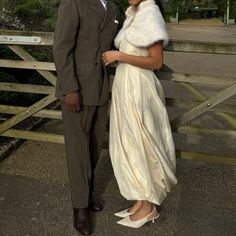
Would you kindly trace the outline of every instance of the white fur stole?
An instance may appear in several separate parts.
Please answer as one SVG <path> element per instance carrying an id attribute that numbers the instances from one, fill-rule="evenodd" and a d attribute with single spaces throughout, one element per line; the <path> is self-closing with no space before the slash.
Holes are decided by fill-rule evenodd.
<path id="1" fill-rule="evenodd" d="M 128 42 L 137 47 L 147 47 L 159 41 L 163 41 L 164 48 L 168 43 L 168 39 L 169 41 L 168 35 L 166 31 L 165 23 L 158 6 L 156 5 L 154 0 L 147 0 L 140 3 L 137 11 L 134 11 L 133 7 L 131 6 L 127 9 L 126 14 L 126 19 L 121 30 L 120 30 L 115 39 L 115 45 L 118 49 L 123 38 L 125 36 Z"/>

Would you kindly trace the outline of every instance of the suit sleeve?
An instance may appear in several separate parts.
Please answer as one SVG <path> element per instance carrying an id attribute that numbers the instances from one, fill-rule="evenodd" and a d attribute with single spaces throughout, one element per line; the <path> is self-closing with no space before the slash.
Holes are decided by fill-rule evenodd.
<path id="1" fill-rule="evenodd" d="M 80 89 L 79 82 L 76 73 L 75 69 L 74 50 L 75 45 L 77 40 L 77 36 L 79 28 L 79 13 L 76 5 L 74 0 L 62 0 L 62 1 L 59 7 L 58 12 L 56 26 L 54 34 L 54 41 L 53 50 L 54 60 L 56 67 L 58 79 L 60 82 L 60 88 L 63 95 L 65 95 L 71 92 L 76 91 Z"/>

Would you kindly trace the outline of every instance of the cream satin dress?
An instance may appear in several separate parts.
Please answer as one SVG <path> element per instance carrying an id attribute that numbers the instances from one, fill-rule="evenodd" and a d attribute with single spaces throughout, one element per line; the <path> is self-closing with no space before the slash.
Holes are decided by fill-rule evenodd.
<path id="1" fill-rule="evenodd" d="M 147 200 L 153 203 L 160 205 L 173 185 L 177 183 L 175 172 L 176 161 L 174 145 L 168 117 L 166 109 L 163 90 L 159 81 L 152 70 L 143 69 L 124 63 L 120 63 L 117 67 L 112 89 L 112 100 L 110 116 L 110 126 L 109 149 L 114 172 L 121 193 L 127 200 Z M 147 56 L 149 52 L 145 49 L 136 47 L 131 44 L 123 37 L 119 50 L 129 54 L 141 56 Z"/>

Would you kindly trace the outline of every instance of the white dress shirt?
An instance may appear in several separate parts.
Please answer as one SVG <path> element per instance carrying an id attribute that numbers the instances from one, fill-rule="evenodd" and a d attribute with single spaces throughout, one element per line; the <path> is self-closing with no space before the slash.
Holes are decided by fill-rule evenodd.
<path id="1" fill-rule="evenodd" d="M 100 1 L 105 9 L 106 11 L 107 7 L 107 0 L 100 0 Z"/>

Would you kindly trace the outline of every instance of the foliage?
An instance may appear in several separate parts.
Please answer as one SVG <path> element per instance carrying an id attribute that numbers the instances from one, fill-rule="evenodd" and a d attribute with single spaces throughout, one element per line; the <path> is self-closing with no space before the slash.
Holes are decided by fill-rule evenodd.
<path id="1" fill-rule="evenodd" d="M 0 71 L 0 81 L 3 82 L 15 83 L 32 84 L 48 85 L 49 83 L 46 79 L 42 77 L 39 73 L 34 70 L 13 69 L 9 69 L 5 68 Z M 9 92 L 5 91 L 1 91 L 0 96 L 0 104 L 17 105 L 23 106 L 26 105 L 30 105 L 34 102 L 38 100 L 42 95 L 26 93 Z M 10 59 L 20 59 L 19 57 L 6 47 L 2 45 L 0 47 L 0 52 L 1 58 Z M 42 61 L 48 61 L 48 56 L 45 54 L 41 52 L 35 52 L 31 49 L 28 49 L 31 53 L 37 60 Z"/>
<path id="2" fill-rule="evenodd" d="M 15 103 L 16 102 L 18 98 L 18 94 L 17 93 L 13 93 L 5 92 L 2 91 L 0 94 L 0 103 L 3 104 Z M 1 81 L 10 82 L 16 82 L 16 80 L 13 76 L 9 74 L 4 71 L 0 71 L 0 79 Z"/>
<path id="3" fill-rule="evenodd" d="M 128 0 L 113 0 L 114 3 L 118 6 L 120 14 L 120 21 L 121 21 L 120 23 L 122 24 L 125 18 L 125 12 L 128 6 Z"/>
<path id="4" fill-rule="evenodd" d="M 42 96 L 42 95 L 27 93 L 20 93 L 4 91 L 1 91 L 0 96 L 0 104 L 13 105 L 24 106 L 28 106 L 40 99 Z M 22 84 L 23 82 L 27 83 L 28 83 L 27 78 L 26 79 L 21 79 L 25 77 L 22 76 L 26 75 L 29 77 L 28 78 L 37 79 L 34 77 L 29 76 L 32 74 L 28 73 L 23 73 L 23 71 L 21 70 L 3 70 L 1 71 L 0 72 L 0 81 L 3 82 L 15 83 L 19 83 L 19 80 Z M 17 77 L 16 78 L 16 73 L 19 76 Z M 26 80 L 26 82 L 24 81 L 25 80 Z"/>
<path id="5" fill-rule="evenodd" d="M 236 19 L 236 0 L 230 0 L 229 3 L 229 15 L 231 19 Z M 227 0 L 220 0 L 218 5 L 219 7 L 219 12 L 222 16 L 223 15 L 226 13 L 227 5 Z"/>
<path id="6" fill-rule="evenodd" d="M 227 6 L 227 2 L 228 0 L 192 0 L 191 3 L 192 6 L 205 7 L 214 6 L 218 6 L 218 15 L 223 16 L 225 13 L 226 15 Z M 229 4 L 230 14 L 230 18 L 236 18 L 236 0 L 229 0 L 230 5 Z"/>
<path id="7" fill-rule="evenodd" d="M 187 6 L 188 7 L 211 7 L 218 6 L 218 15 L 220 16 L 224 16 L 222 15 L 226 14 L 227 4 L 227 0 L 189 0 L 185 1 L 179 0 L 172 0 L 171 3 L 171 10 L 172 8 L 171 15 L 174 16 L 178 8 L 180 13 L 186 13 Z M 236 18 L 236 0 L 229 0 L 230 5 L 229 10 L 230 8 L 230 18 Z"/>
<path id="8" fill-rule="evenodd" d="M 17 18 L 21 20 L 22 24 L 24 24 L 26 29 L 29 30 L 53 31 L 54 26 L 55 22 L 56 14 L 57 7 L 60 1 L 61 0 L 8 0 L 8 2 L 6 6 L 10 9 L 12 15 L 16 16 Z"/>
<path id="9" fill-rule="evenodd" d="M 129 5 L 128 2 L 128 0 L 113 0 L 114 3 L 118 6 L 120 13 L 121 24 L 122 24 L 125 18 L 125 12 Z M 160 0 L 155 0 L 156 4 L 159 6 L 160 10 L 164 17 L 164 9 L 162 3 L 162 1 Z"/>
<path id="10" fill-rule="evenodd" d="M 236 0 L 234 0 L 232 4 L 231 13 L 231 18 L 236 19 Z"/>
<path id="11" fill-rule="evenodd" d="M 19 59 L 19 57 L 8 48 L 2 45 L 0 45 L 0 51 L 1 59 Z"/>
<path id="12" fill-rule="evenodd" d="M 236 0 L 230 0 L 230 10 L 229 15 L 231 19 L 236 19 Z M 227 3 L 226 4 L 227 6 Z"/>
<path id="13" fill-rule="evenodd" d="M 12 15 L 16 16 L 25 26 L 26 31 L 27 30 L 54 31 L 54 29 L 56 18 L 56 13 L 61 0 L 8 0 L 5 4 L 12 13 Z M 128 0 L 113 0 L 117 5 L 119 9 L 120 13 L 121 23 L 125 18 L 125 11 L 128 6 Z"/>
<path id="14" fill-rule="evenodd" d="M 181 12 L 185 12 L 185 7 L 186 9 L 185 2 L 184 0 L 172 0 L 171 3 L 171 16 L 174 17 L 176 16 L 176 12 L 178 11 Z"/>

